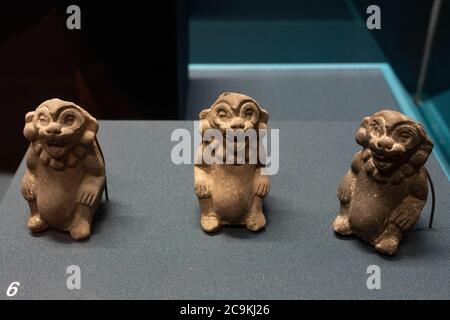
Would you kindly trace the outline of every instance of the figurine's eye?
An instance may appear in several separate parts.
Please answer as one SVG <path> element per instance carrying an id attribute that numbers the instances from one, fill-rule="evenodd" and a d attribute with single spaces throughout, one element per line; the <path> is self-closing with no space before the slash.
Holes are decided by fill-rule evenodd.
<path id="1" fill-rule="evenodd" d="M 68 115 L 63 118 L 63 124 L 67 126 L 72 126 L 74 124 L 75 120 L 75 116 L 73 115 Z"/>
<path id="2" fill-rule="evenodd" d="M 395 139 L 397 142 L 405 145 L 410 143 L 413 139 L 414 141 L 415 132 L 407 128 L 399 130 L 398 130 L 395 135 Z"/>
<path id="3" fill-rule="evenodd" d="M 240 116 L 246 120 L 251 122 L 254 124 L 258 121 L 259 117 L 259 113 L 256 106 L 251 103 L 247 103 L 249 104 L 244 105 L 241 110 Z"/>
<path id="4" fill-rule="evenodd" d="M 227 112 L 223 109 L 219 109 L 217 112 L 217 116 L 222 119 L 226 119 L 228 116 Z"/>
<path id="5" fill-rule="evenodd" d="M 248 120 L 250 120 L 252 117 L 254 113 L 252 109 L 247 109 L 244 113 L 245 118 Z"/>
<path id="6" fill-rule="evenodd" d="M 370 131 L 373 136 L 381 137 L 384 133 L 384 129 L 382 125 L 376 120 L 374 120 L 370 125 Z"/>
<path id="7" fill-rule="evenodd" d="M 411 137 L 411 134 L 407 132 L 403 132 L 400 136 L 401 137 L 407 139 Z"/>
<path id="8" fill-rule="evenodd" d="M 84 121 L 82 116 L 77 110 L 73 109 L 67 109 L 60 114 L 58 120 L 61 125 L 65 127 L 70 127 L 71 130 L 76 130 L 80 128 L 83 125 Z"/>
<path id="9" fill-rule="evenodd" d="M 220 103 L 222 104 L 215 105 L 213 108 L 212 115 L 213 115 L 212 119 L 215 124 L 216 125 L 220 127 L 224 126 L 226 124 L 225 123 L 229 122 L 232 116 L 232 112 L 231 107 L 224 103 Z"/>
<path id="10" fill-rule="evenodd" d="M 50 121 L 49 117 L 45 116 L 47 115 L 41 114 L 38 117 L 38 121 L 39 125 L 43 126 L 47 126 L 48 125 Z"/>

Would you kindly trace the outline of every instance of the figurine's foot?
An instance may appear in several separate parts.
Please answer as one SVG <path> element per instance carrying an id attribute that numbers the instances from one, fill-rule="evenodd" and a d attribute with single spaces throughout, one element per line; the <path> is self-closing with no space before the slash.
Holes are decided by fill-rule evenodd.
<path id="1" fill-rule="evenodd" d="M 202 229 L 206 232 L 210 232 L 209 233 L 218 231 L 221 225 L 219 220 L 216 216 L 212 215 L 206 215 L 201 217 L 201 221 L 200 221 Z"/>
<path id="2" fill-rule="evenodd" d="M 389 255 L 393 255 L 397 252 L 400 241 L 399 237 L 393 236 L 389 236 L 391 237 L 382 238 L 375 243 L 375 248 L 378 252 Z"/>
<path id="3" fill-rule="evenodd" d="M 31 232 L 36 233 L 44 231 L 48 228 L 48 224 L 44 222 L 40 216 L 38 215 L 34 215 L 29 218 L 27 225 L 28 228 Z"/>
<path id="4" fill-rule="evenodd" d="M 249 215 L 245 222 L 246 228 L 251 231 L 258 231 L 264 228 L 266 224 L 266 219 L 263 213 L 259 212 L 260 213 L 253 213 Z"/>
<path id="5" fill-rule="evenodd" d="M 89 238 L 91 234 L 91 227 L 89 222 L 88 221 L 84 221 L 82 220 L 71 226 L 68 230 L 69 231 L 72 238 L 76 240 L 83 240 Z"/>
<path id="6" fill-rule="evenodd" d="M 352 232 L 348 217 L 349 216 L 338 215 L 334 221 L 333 223 L 333 227 L 334 231 L 342 235 L 348 235 L 352 234 Z"/>

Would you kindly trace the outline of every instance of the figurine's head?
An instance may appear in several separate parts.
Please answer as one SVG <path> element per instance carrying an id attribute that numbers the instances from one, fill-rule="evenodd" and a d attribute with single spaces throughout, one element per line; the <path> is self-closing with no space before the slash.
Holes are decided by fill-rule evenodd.
<path id="1" fill-rule="evenodd" d="M 399 112 L 388 110 L 383 110 L 368 117 L 364 118 L 357 132 L 356 137 L 356 142 L 365 148 L 363 156 L 363 160 L 372 164 L 375 169 L 382 174 L 388 175 L 395 171 L 400 167 L 404 175 L 409 176 L 415 170 L 421 167 L 427 160 L 433 148 L 433 144 L 426 134 L 422 125 L 416 122 Z"/>
<path id="2" fill-rule="evenodd" d="M 220 95 L 211 107 L 200 112 L 200 119 L 202 122 L 202 132 L 208 128 L 213 128 L 220 129 L 224 134 L 227 129 L 242 129 L 245 131 L 252 128 L 257 129 L 267 129 L 268 114 L 266 110 L 262 109 L 254 99 L 248 96 L 237 93 L 227 92 Z"/>
<path id="3" fill-rule="evenodd" d="M 25 120 L 24 136 L 32 143 L 36 141 L 40 143 L 50 158 L 59 159 L 64 157 L 76 146 L 80 144 L 86 146 L 94 141 L 98 127 L 97 120 L 80 107 L 71 102 L 64 101 L 59 99 L 50 99 L 39 105 L 35 111 L 27 113 Z"/>
<path id="4" fill-rule="evenodd" d="M 249 149 L 249 139 L 235 141 L 234 139 L 229 141 L 227 140 L 232 135 L 227 135 L 230 131 L 236 133 L 251 133 L 247 130 L 255 129 L 253 136 L 262 136 L 266 133 L 259 129 L 267 129 L 268 116 L 268 112 L 259 106 L 259 104 L 252 98 L 243 94 L 227 92 L 220 95 L 212 105 L 212 106 L 200 112 L 200 132 L 202 137 L 208 129 L 217 129 L 222 133 L 224 145 L 232 145 L 235 153 L 240 150 Z M 251 151 L 255 151 L 260 141 L 257 141 L 257 144 L 250 147 Z M 248 158 L 248 153 L 245 154 Z"/>

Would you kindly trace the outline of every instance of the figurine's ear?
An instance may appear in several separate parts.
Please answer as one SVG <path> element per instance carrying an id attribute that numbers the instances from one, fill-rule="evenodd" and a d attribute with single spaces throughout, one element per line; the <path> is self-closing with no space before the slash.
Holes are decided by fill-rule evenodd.
<path id="1" fill-rule="evenodd" d="M 85 114 L 85 118 L 86 124 L 83 135 L 80 141 L 81 144 L 87 145 L 92 143 L 95 139 L 97 131 L 99 126 L 97 120 L 90 115 L 86 112 Z"/>
<path id="2" fill-rule="evenodd" d="M 202 120 L 207 119 L 207 118 L 209 114 L 209 108 L 205 108 L 207 109 L 203 109 L 199 114 L 199 119 Z"/>
<path id="3" fill-rule="evenodd" d="M 25 137 L 29 142 L 33 142 L 36 141 L 38 136 L 37 133 L 34 128 L 33 124 L 34 114 L 36 113 L 32 112 L 28 112 L 25 117 L 25 126 L 23 132 L 23 133 Z"/>
<path id="4" fill-rule="evenodd" d="M 259 120 L 258 129 L 267 129 L 267 127 L 269 116 L 268 112 L 265 109 L 261 108 L 260 107 L 260 111 Z"/>
<path id="5" fill-rule="evenodd" d="M 200 125 L 199 127 L 200 133 L 202 136 L 204 132 L 211 127 L 209 119 L 209 108 L 206 108 L 199 113 Z"/>
<path id="6" fill-rule="evenodd" d="M 364 147 L 367 147 L 369 144 L 369 139 L 367 131 L 368 129 L 368 125 L 370 118 L 371 117 L 365 117 L 361 123 L 356 134 L 355 139 L 358 144 Z"/>
<path id="7" fill-rule="evenodd" d="M 423 124 L 417 123 L 417 126 L 422 139 L 422 141 L 417 150 L 411 157 L 409 162 L 413 166 L 417 168 L 422 167 L 420 166 L 424 165 L 432 151 L 434 145 L 427 135 L 422 125 Z"/>

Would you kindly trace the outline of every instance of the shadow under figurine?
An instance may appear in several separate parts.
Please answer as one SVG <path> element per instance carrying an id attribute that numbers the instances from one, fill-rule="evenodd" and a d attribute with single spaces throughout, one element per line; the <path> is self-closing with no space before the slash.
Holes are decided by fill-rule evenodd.
<path id="1" fill-rule="evenodd" d="M 215 232 L 223 225 L 245 225 L 250 231 L 257 231 L 265 227 L 266 221 L 262 207 L 262 201 L 269 191 L 269 177 L 262 174 L 263 165 L 260 156 L 264 151 L 258 153 L 263 147 L 259 142 L 267 129 L 268 113 L 252 98 L 242 94 L 228 92 L 220 95 L 210 108 L 203 110 L 200 114 L 200 132 L 202 137 L 212 130 L 222 138 L 221 142 L 214 138 L 209 141 L 203 141 L 197 152 L 194 170 L 195 191 L 198 198 L 201 212 L 201 226 L 205 232 Z M 254 132 L 257 136 L 253 144 L 246 139 L 244 143 L 233 140 L 227 144 L 226 132 L 239 132 L 243 133 Z M 223 164 L 218 161 L 205 161 L 212 146 L 215 148 L 210 157 L 223 160 Z M 245 150 L 245 160 L 237 162 L 237 152 Z M 225 162 L 231 153 L 233 157 L 231 164 Z M 249 158 L 257 153 L 257 159 L 249 162 Z M 227 147 L 232 149 L 230 153 L 225 152 Z"/>
<path id="2" fill-rule="evenodd" d="M 33 112 L 26 113 L 24 135 L 30 143 L 26 158 L 27 169 L 22 181 L 22 194 L 29 204 L 30 212 L 28 227 L 32 232 L 40 232 L 50 227 L 63 231 L 68 231 L 73 239 L 79 240 L 88 238 L 91 233 L 92 218 L 101 200 L 106 181 L 104 159 L 96 139 L 96 133 L 98 129 L 98 123 L 91 115 L 80 107 L 72 103 L 58 99 L 52 99 L 44 102 Z"/>
<path id="3" fill-rule="evenodd" d="M 356 135 L 356 142 L 364 148 L 355 154 L 350 169 L 344 177 L 338 188 L 338 197 L 341 204 L 339 214 L 334 221 L 333 227 L 336 232 L 343 235 L 354 234 L 366 242 L 372 244 L 378 252 L 390 255 L 394 255 L 397 251 L 403 232 L 411 228 L 418 219 L 426 202 L 428 191 L 427 176 L 424 166 L 433 148 L 433 144 L 427 136 L 422 125 L 412 120 L 399 112 L 387 110 L 383 110 L 368 117 L 364 118 Z"/>

